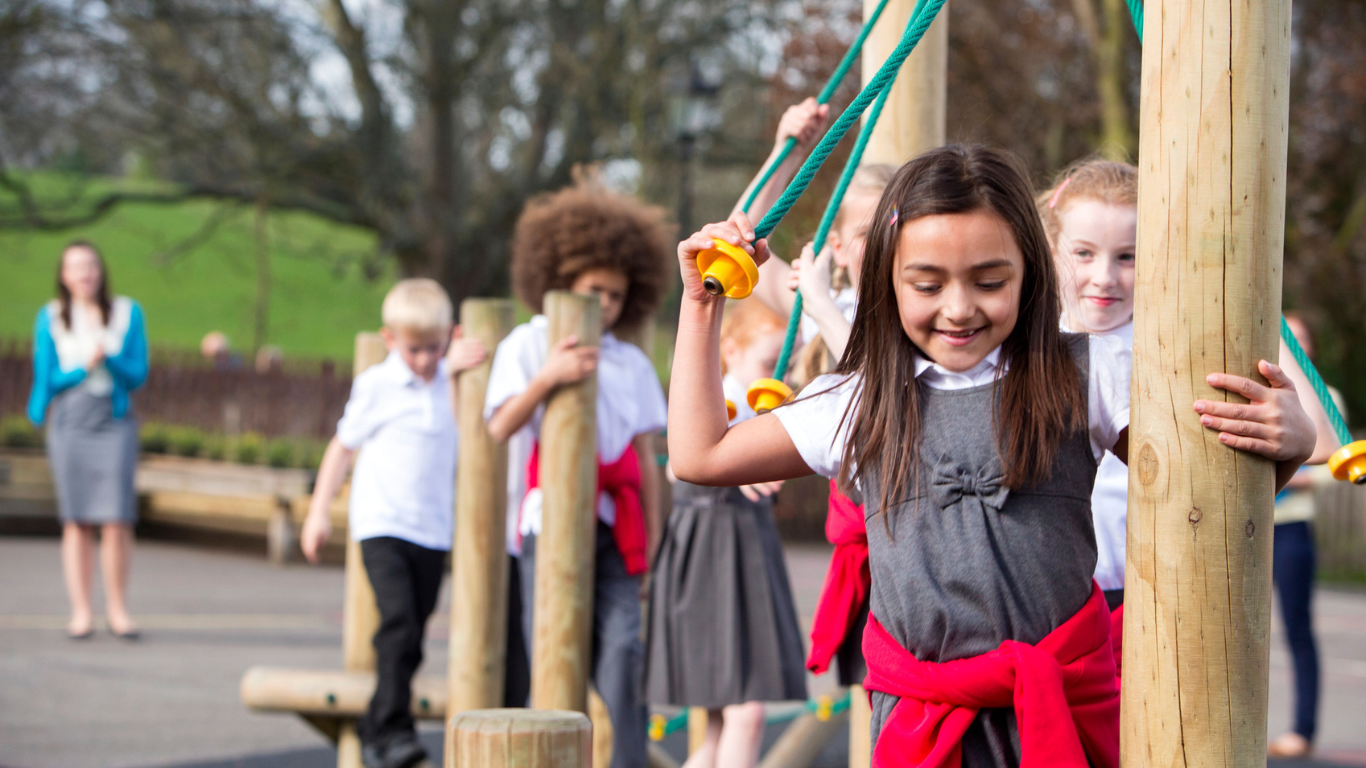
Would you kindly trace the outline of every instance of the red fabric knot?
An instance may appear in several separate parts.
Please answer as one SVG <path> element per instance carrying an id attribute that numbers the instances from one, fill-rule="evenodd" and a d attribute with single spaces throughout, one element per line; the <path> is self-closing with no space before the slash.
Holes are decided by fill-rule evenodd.
<path id="1" fill-rule="evenodd" d="M 615 507 L 615 520 L 612 528 L 614 541 L 625 563 L 627 574 L 634 576 L 644 574 L 648 569 L 648 542 L 641 499 L 641 473 L 638 455 L 633 445 L 628 444 L 626 450 L 613 462 L 604 465 L 599 459 L 597 487 L 592 514 L 597 515 L 597 495 L 607 493 L 612 497 Z M 527 466 L 527 493 L 539 487 L 539 442 L 535 442 Z"/>
<path id="2" fill-rule="evenodd" d="M 835 547 L 813 618 L 811 633 L 812 646 L 806 665 L 813 673 L 821 674 L 829 668 L 830 661 L 848 635 L 868 597 L 871 581 L 868 560 L 868 543 L 865 525 L 864 509 L 839 491 L 836 482 L 831 480 L 825 536 Z"/>
<path id="3" fill-rule="evenodd" d="M 1035 645 L 1007 640 L 994 650 L 976 657 L 942 663 L 922 662 L 896 642 L 875 617 L 870 616 L 862 644 L 869 671 L 864 687 L 900 698 L 882 727 L 873 755 L 873 766 L 920 766 L 924 768 L 960 768 L 962 737 L 980 709 L 1014 707 L 1020 736 L 1021 768 L 1088 768 L 1088 755 L 1098 768 L 1115 768 L 1118 764 L 1119 700 L 1110 635 L 1110 615 L 1100 588 L 1094 585 L 1092 595 L 1079 611 Z"/>

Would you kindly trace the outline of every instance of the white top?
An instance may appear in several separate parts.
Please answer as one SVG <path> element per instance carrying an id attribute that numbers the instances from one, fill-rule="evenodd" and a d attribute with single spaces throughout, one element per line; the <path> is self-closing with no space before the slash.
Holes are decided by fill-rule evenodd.
<path id="1" fill-rule="evenodd" d="M 345 448 L 360 451 L 351 481 L 349 516 L 351 537 L 357 541 L 384 536 L 396 537 L 433 550 L 450 550 L 453 540 L 453 509 L 458 433 L 449 395 L 449 387 L 444 360 L 438 363 L 437 374 L 430 383 L 422 380 L 403 361 L 398 352 L 391 352 L 382 363 L 366 370 L 353 380 L 350 396 L 337 428 L 337 438 Z"/>
<path id="2" fill-rule="evenodd" d="M 609 332 L 602 336 L 598 366 L 596 412 L 598 463 L 611 463 L 620 458 L 636 436 L 661 430 L 667 425 L 667 406 L 663 392 L 651 361 L 638 347 L 617 339 Z M 548 318 L 538 315 L 516 328 L 499 344 L 494 357 L 486 397 L 484 417 L 487 421 L 509 399 L 525 391 L 545 363 L 548 352 Z M 542 497 L 538 488 L 524 494 L 525 482 L 524 475 L 529 452 L 518 461 L 510 448 L 509 467 L 509 510 L 520 510 L 519 533 L 524 536 L 538 534 L 540 530 Z M 529 446 L 539 434 L 544 408 L 542 403 L 535 410 L 531 418 L 514 439 L 521 438 L 521 446 Z M 615 522 L 615 505 L 609 494 L 603 493 L 598 496 L 598 518 L 609 525 Z"/>
<path id="3" fill-rule="evenodd" d="M 1127 528 L 1127 491 L 1128 467 L 1116 456 L 1107 450 L 1101 461 L 1097 471 L 1092 497 L 1093 522 L 1098 552 L 1095 578 L 1103 590 L 1124 589 Z M 1112 341 L 1125 372 L 1125 384 L 1132 364 L 1133 326 L 1131 322 L 1109 332 L 1096 335 Z"/>
<path id="4" fill-rule="evenodd" d="M 813 380 L 798 399 L 773 411 L 809 468 L 815 473 L 832 478 L 838 475 L 851 420 L 846 420 L 840 430 L 842 418 L 860 390 L 861 375 L 825 374 Z M 1091 336 L 1089 347 L 1088 413 L 1090 441 L 1094 456 L 1099 463 L 1105 451 L 1114 446 L 1121 431 L 1129 425 L 1129 362 L 1120 356 L 1117 346 L 1105 338 Z M 990 353 L 975 367 L 966 373 L 956 373 L 926 359 L 917 358 L 916 377 L 932 388 L 944 390 L 964 389 L 994 382 L 1000 366 L 999 348 Z"/>
<path id="5" fill-rule="evenodd" d="M 833 292 L 832 300 L 847 322 L 852 325 L 857 310 L 857 291 L 851 287 L 845 287 L 837 292 Z M 802 345 L 809 343 L 821 334 L 815 320 L 803 310 L 799 331 L 799 340 Z"/>
<path id="6" fill-rule="evenodd" d="M 71 329 L 60 320 L 60 304 L 54 301 L 49 305 L 52 314 L 49 326 L 61 371 L 84 369 L 97 348 L 102 347 L 106 358 L 116 356 L 121 352 L 131 319 L 132 300 L 117 295 L 111 301 L 111 309 L 107 325 L 101 325 L 98 312 L 89 312 L 83 304 L 73 301 L 71 305 Z M 90 371 L 77 388 L 97 397 L 108 396 L 113 390 L 114 382 L 105 365 Z"/>

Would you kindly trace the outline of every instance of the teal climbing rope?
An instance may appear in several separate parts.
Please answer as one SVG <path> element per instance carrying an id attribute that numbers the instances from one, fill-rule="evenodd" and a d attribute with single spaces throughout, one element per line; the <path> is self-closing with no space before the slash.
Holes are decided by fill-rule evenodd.
<path id="1" fill-rule="evenodd" d="M 890 81 L 874 103 L 862 128 L 835 189 L 824 212 L 813 241 L 813 250 L 818 255 L 822 250 L 840 206 L 860 162 L 874 128 L 891 91 Z M 796 291 L 783 345 L 772 378 L 782 381 L 786 376 L 795 342 L 803 309 L 803 298 L 801 292 Z"/>
<path id="2" fill-rule="evenodd" d="M 1354 441 L 1343 417 L 1319 372 L 1291 331 L 1283 316 L 1280 326 L 1280 335 L 1295 360 L 1310 382 L 1312 388 L 1331 423 L 1337 438 L 1342 445 L 1346 445 Z M 1142 0 L 1126 0 L 1135 30 L 1141 43 L 1143 36 L 1144 11 Z"/>
<path id="3" fill-rule="evenodd" d="M 920 13 L 912 17 L 900 41 L 877 72 L 864 87 L 814 149 L 783 193 L 755 228 L 756 238 L 765 238 L 772 232 L 803 193 L 837 144 L 894 77 L 907 57 L 918 43 L 944 4 L 945 0 L 927 0 Z"/>
<path id="4" fill-rule="evenodd" d="M 872 13 L 864 23 L 859 33 L 843 57 L 818 95 L 816 101 L 820 104 L 827 104 L 852 67 L 858 57 L 867 38 L 888 4 L 889 0 L 881 0 Z M 742 210 L 748 212 L 759 193 L 769 182 L 779 166 L 789 157 L 797 142 L 795 137 L 789 137 L 771 163 L 767 166 L 742 205 Z"/>

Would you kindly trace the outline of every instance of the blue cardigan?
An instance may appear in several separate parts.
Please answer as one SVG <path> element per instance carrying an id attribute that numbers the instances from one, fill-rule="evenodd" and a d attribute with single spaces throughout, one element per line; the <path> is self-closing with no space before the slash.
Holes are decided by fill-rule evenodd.
<path id="1" fill-rule="evenodd" d="M 34 368 L 33 383 L 28 405 L 28 417 L 36 425 L 43 424 L 48 406 L 55 395 L 84 381 L 87 374 L 85 368 L 62 371 L 51 331 L 53 316 L 52 305 L 46 305 L 39 312 L 35 323 L 34 340 Z M 113 418 L 121 418 L 126 415 L 129 405 L 129 393 L 144 383 L 148 374 L 148 351 L 143 313 L 137 302 L 128 299 L 130 306 L 129 322 L 121 351 L 116 355 L 106 358 L 104 364 L 115 384 L 111 394 Z"/>

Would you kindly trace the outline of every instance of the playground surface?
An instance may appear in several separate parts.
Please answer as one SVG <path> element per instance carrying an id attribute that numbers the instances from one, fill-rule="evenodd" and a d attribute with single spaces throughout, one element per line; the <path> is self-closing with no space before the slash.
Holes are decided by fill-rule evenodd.
<path id="1" fill-rule="evenodd" d="M 82 643 L 64 639 L 65 606 L 56 538 L 0 536 L 0 768 L 145 768 L 177 766 L 200 768 L 331 767 L 336 761 L 323 739 L 296 717 L 249 713 L 238 700 L 238 684 L 245 669 L 252 665 L 337 669 L 341 660 L 342 571 L 339 567 L 271 566 L 258 556 L 157 541 L 139 542 L 130 587 L 132 603 L 145 635 L 138 643 L 122 643 L 104 631 Z M 1366 592 L 1323 588 L 1316 597 L 1316 616 L 1325 673 L 1318 762 L 1284 765 L 1366 766 L 1366 625 Z M 828 546 L 788 545 L 788 563 L 803 624 L 809 621 L 829 557 Z M 1290 674 L 1278 620 L 1273 625 L 1269 731 L 1274 735 L 1288 727 Z M 449 624 L 445 593 L 430 626 L 423 674 L 444 677 Z M 844 766 L 843 738 L 828 747 L 817 766 Z M 681 731 L 665 742 L 665 748 L 679 758 L 685 743 Z M 832 691 L 828 677 L 812 679 L 811 694 Z M 441 734 L 433 724 L 424 739 L 439 748 Z M 774 739 L 784 726 L 773 726 L 767 738 Z"/>

